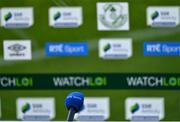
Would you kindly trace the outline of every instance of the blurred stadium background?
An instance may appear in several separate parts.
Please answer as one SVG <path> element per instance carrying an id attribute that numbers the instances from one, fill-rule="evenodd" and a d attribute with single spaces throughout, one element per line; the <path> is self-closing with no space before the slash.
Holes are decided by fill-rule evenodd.
<path id="1" fill-rule="evenodd" d="M 6 29 L 0 26 L 0 38 L 1 42 L 0 47 L 0 73 L 100 73 L 98 72 L 105 73 L 180 73 L 180 58 L 169 56 L 164 57 L 160 56 L 153 56 L 147 57 L 143 56 L 143 41 L 180 41 L 180 27 L 172 28 L 155 28 L 147 27 L 146 22 L 146 8 L 149 6 L 172 6 L 170 5 L 180 6 L 180 0 L 102 0 L 0 0 L 0 8 L 5 7 L 10 7 L 33 6 L 34 8 L 35 23 L 31 28 L 25 29 Z M 180 120 L 180 91 L 176 90 L 120 90 L 79 90 L 87 96 L 106 96 L 110 97 L 111 108 L 109 120 L 125 120 L 124 102 L 127 97 L 165 97 L 165 120 Z M 64 103 L 65 98 L 68 93 L 75 90 L 71 89 L 72 90 L 0 90 L 0 96 L 2 104 L 2 120 L 16 120 L 16 99 L 19 97 L 55 97 L 56 101 L 56 115 L 55 120 L 66 120 L 67 112 Z M 96 2 L 124 2 L 129 2 L 130 24 L 130 31 L 97 31 Z M 49 26 L 48 19 L 48 9 L 52 6 L 83 6 L 83 24 L 80 28 L 55 29 Z M 133 56 L 127 60 L 103 60 L 98 57 L 98 40 L 101 38 L 117 38 L 128 37 L 133 38 Z M 44 44 L 49 41 L 57 42 L 60 41 L 74 42 L 81 41 L 86 41 L 89 43 L 90 53 L 88 57 L 45 57 Z M 3 56 L 3 39 L 28 39 L 32 40 L 33 60 L 29 61 L 4 61 Z"/>

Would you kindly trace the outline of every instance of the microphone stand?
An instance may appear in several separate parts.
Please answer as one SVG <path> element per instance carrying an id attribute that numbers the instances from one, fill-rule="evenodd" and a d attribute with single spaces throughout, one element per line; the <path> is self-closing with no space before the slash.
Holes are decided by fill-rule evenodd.
<path id="1" fill-rule="evenodd" d="M 76 112 L 74 108 L 71 107 L 68 114 L 67 120 L 68 122 L 72 122 L 74 120 L 74 116 Z"/>

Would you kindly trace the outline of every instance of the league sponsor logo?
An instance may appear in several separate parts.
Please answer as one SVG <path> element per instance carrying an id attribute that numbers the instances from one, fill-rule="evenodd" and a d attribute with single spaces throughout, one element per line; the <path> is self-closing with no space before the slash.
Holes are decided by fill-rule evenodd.
<path id="1" fill-rule="evenodd" d="M 143 121 L 158 121 L 164 119 L 164 98 L 127 98 L 125 102 L 126 114 L 126 120 Z"/>
<path id="2" fill-rule="evenodd" d="M 129 12 L 128 3 L 124 2 L 101 2 L 97 3 L 97 16 L 98 30 L 102 31 L 117 30 L 117 31 L 120 30 L 129 30 Z"/>
<path id="3" fill-rule="evenodd" d="M 166 88 L 168 87 L 170 88 L 173 87 L 171 88 L 176 87 L 180 87 L 180 77 L 168 77 L 158 76 L 160 77 L 156 76 L 158 77 L 154 76 L 130 76 L 126 78 L 128 86 L 131 87 L 131 86 L 134 87 L 151 87 L 149 88 L 154 87 L 162 87 Z"/>
<path id="4" fill-rule="evenodd" d="M 18 77 L 13 77 L 3 76 L 1 77 L 0 78 L 0 87 L 5 88 L 12 87 L 13 88 L 17 88 L 15 87 L 19 88 L 23 88 L 22 87 L 26 88 L 33 87 L 33 82 L 34 84 L 33 79 L 32 77 L 20 77 L 22 78 Z"/>
<path id="5" fill-rule="evenodd" d="M 86 76 L 88 77 L 84 76 L 85 77 L 81 76 L 68 76 L 70 77 L 66 76 L 68 77 L 53 77 L 53 80 L 52 78 L 55 87 L 78 87 L 76 88 L 81 87 L 94 87 L 94 88 L 98 87 L 96 88 L 101 87 L 105 87 L 107 86 L 107 82 L 108 82 L 106 77 L 96 76 L 98 77 L 94 77 L 88 76 L 90 77 Z"/>
<path id="6" fill-rule="evenodd" d="M 81 26 L 83 21 L 82 8 L 80 7 L 53 7 L 49 9 L 49 22 L 50 26 L 54 27 L 55 28 L 62 28 L 77 27 Z"/>
<path id="7" fill-rule="evenodd" d="M 109 111 L 110 107 L 109 98 L 107 97 L 86 97 L 84 100 L 84 106 L 83 110 L 78 113 L 75 115 L 75 119 L 79 121 L 103 121 L 108 119 L 110 115 L 110 109 Z"/>
<path id="8" fill-rule="evenodd" d="M 72 74 L 74 73 L 68 74 L 2 74 L 1 72 L 0 77 L 0 90 L 7 89 L 11 90 L 16 89 L 24 89 L 28 90 L 33 89 L 82 89 L 146 89 L 150 90 L 151 89 L 165 89 L 178 90 L 180 87 L 180 78 L 178 73 L 167 73 L 163 74 L 157 73 L 140 73 L 142 74 L 136 73 L 109 73 L 111 74 L 104 73 L 98 74 L 100 73 L 84 73 Z M 120 85 L 119 83 L 119 78 L 121 81 Z M 43 85 L 42 85 L 45 81 L 47 83 Z M 136 109 L 134 110 L 132 111 L 136 111 Z M 137 108 L 139 107 L 134 107 Z"/>
<path id="9" fill-rule="evenodd" d="M 126 38 L 122 39 L 124 38 L 120 39 L 122 38 L 118 39 L 101 39 L 99 42 L 99 57 L 105 59 L 126 59 L 132 56 L 132 39 Z"/>
<path id="10" fill-rule="evenodd" d="M 33 13 L 33 8 L 29 7 L 20 7 L 18 8 L 2 8 L 1 11 L 1 25 L 6 28 L 27 28 L 33 25 L 34 20 Z"/>
<path id="11" fill-rule="evenodd" d="M 17 101 L 17 118 L 21 120 L 30 121 L 43 121 L 52 120 L 55 116 L 55 103 L 54 98 L 19 98 Z"/>
<path id="12" fill-rule="evenodd" d="M 46 43 L 46 55 L 49 56 L 87 56 L 89 52 L 88 49 L 88 43 L 86 42 L 48 42 L 50 43 Z"/>
<path id="13" fill-rule="evenodd" d="M 152 55 L 157 56 L 180 56 L 180 42 L 144 42 L 144 55 L 149 56 L 154 56 Z"/>
<path id="14" fill-rule="evenodd" d="M 4 59 L 7 60 L 31 60 L 32 58 L 31 45 L 31 41 L 29 40 L 4 40 Z"/>
<path id="15" fill-rule="evenodd" d="M 147 24 L 148 26 L 157 27 L 174 27 L 180 24 L 180 7 L 175 6 L 173 7 L 174 6 L 170 7 L 162 7 L 151 6 L 147 8 Z"/>

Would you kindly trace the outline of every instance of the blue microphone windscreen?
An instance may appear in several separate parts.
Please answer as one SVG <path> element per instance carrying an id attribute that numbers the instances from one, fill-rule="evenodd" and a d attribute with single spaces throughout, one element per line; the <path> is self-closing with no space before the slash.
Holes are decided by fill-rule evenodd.
<path id="1" fill-rule="evenodd" d="M 65 104 L 66 104 L 67 109 L 70 109 L 72 107 L 77 111 L 75 112 L 79 112 L 81 109 L 84 103 L 84 95 L 82 93 L 78 92 L 73 92 L 69 94 L 66 98 Z"/>

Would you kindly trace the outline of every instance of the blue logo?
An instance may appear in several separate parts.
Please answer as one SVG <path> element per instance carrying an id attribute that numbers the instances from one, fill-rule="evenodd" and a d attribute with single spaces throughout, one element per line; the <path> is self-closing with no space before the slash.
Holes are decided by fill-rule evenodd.
<path id="1" fill-rule="evenodd" d="M 157 55 L 162 56 L 180 56 L 180 42 L 144 42 L 144 55 L 149 56 L 154 56 L 152 55 L 157 56 L 159 56 Z"/>
<path id="2" fill-rule="evenodd" d="M 46 50 L 46 55 L 49 56 L 87 56 L 88 54 L 88 43 L 86 42 L 52 42 L 52 43 L 50 42 L 45 44 L 47 45 L 45 46 Z"/>

